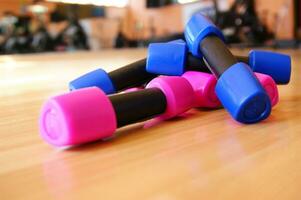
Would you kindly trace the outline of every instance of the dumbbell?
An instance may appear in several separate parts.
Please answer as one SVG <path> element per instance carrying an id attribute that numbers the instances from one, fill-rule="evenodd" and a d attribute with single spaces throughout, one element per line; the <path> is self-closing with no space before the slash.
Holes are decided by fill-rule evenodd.
<path id="1" fill-rule="evenodd" d="M 74 90 L 94 86 L 99 88 L 103 90 L 107 94 L 112 94 L 125 89 L 133 87 L 138 87 L 144 84 L 157 76 L 153 74 L 147 73 L 145 69 L 146 60 L 145 58 L 135 62 L 108 73 L 102 69 L 97 69 L 86 74 L 74 80 L 69 83 L 69 88 L 71 91 Z"/>
<path id="2" fill-rule="evenodd" d="M 147 58 L 142 59 L 127 65 L 108 73 L 102 69 L 97 69 L 77 78 L 69 83 L 69 88 L 71 91 L 74 90 L 89 87 L 95 86 L 103 90 L 107 94 L 111 94 L 130 88 L 135 87 L 139 87 L 157 76 L 157 74 L 148 73 L 146 70 L 146 66 Z M 196 69 L 203 65 L 203 61 L 195 57 L 191 56 L 189 62 L 189 68 L 187 65 L 187 69 Z M 209 72 L 209 69 L 205 66 L 203 66 L 202 71 L 205 71 Z M 176 40 L 169 43 L 176 43 L 181 40 Z"/>
<path id="3" fill-rule="evenodd" d="M 215 88 L 217 81 L 216 77 L 214 75 L 207 73 L 195 71 L 187 71 L 181 76 L 185 78 L 189 82 L 193 88 L 195 95 L 195 102 L 192 107 L 201 108 L 216 108 L 221 106 L 221 104 L 217 97 L 215 93 Z M 261 84 L 267 93 L 270 99 L 272 107 L 273 107 L 278 103 L 279 99 L 279 95 L 277 86 L 274 80 L 268 75 L 263 74 L 254 72 L 254 74 Z M 144 88 L 142 87 L 138 88 L 132 88 L 122 91 L 125 92 L 129 92 L 141 90 Z"/>
<path id="4" fill-rule="evenodd" d="M 94 86 L 101 88 L 106 94 L 112 94 L 128 88 L 141 86 L 158 75 L 181 75 L 186 71 L 195 71 L 210 72 L 203 60 L 188 53 L 186 43 L 182 40 L 177 40 L 167 43 L 154 43 L 149 45 L 148 52 L 148 58 L 142 59 L 113 71 L 108 73 L 101 69 L 94 70 L 74 80 L 69 83 L 69 89 L 72 90 Z M 249 63 L 253 70 L 260 73 L 264 73 L 270 75 L 279 84 L 283 84 L 288 83 L 290 78 L 291 64 L 290 57 L 284 54 L 275 53 L 267 51 L 251 51 L 248 57 L 236 56 L 239 61 Z"/>
<path id="5" fill-rule="evenodd" d="M 237 60 L 225 45 L 223 35 L 219 29 L 207 18 L 201 14 L 194 14 L 187 24 L 184 33 L 189 50 L 194 56 L 203 57 L 208 64 L 208 66 L 214 75 L 218 80 L 215 89 L 216 95 L 226 110 L 230 113 L 233 118 L 242 123 L 255 123 L 265 119 L 271 114 L 271 105 L 269 97 L 248 65 Z"/>
<path id="6" fill-rule="evenodd" d="M 152 118 L 157 117 L 163 120 L 171 118 L 190 109 L 194 102 L 194 92 L 189 82 L 184 77 L 172 77 L 163 76 L 153 79 L 144 89 L 132 92 L 122 93 L 107 96 L 102 90 L 96 87 L 91 87 L 73 91 L 69 93 L 50 98 L 44 105 L 41 112 L 40 121 L 40 131 L 43 138 L 48 142 L 56 146 L 64 146 L 75 145 L 93 141 L 104 138 L 111 137 L 114 133 L 116 129 L 123 126 Z"/>
<path id="7" fill-rule="evenodd" d="M 195 101 L 193 107 L 210 108 L 217 108 L 221 106 L 221 104 L 217 97 L 215 92 L 215 88 L 217 81 L 216 77 L 213 75 L 208 73 L 193 71 L 187 71 L 181 76 L 183 77 L 187 80 L 188 80 L 191 85 L 192 86 L 195 93 Z M 264 74 L 259 73 L 255 73 L 255 75 L 267 93 L 270 99 L 272 107 L 273 106 L 274 106 L 278 103 L 279 99 L 278 89 L 276 84 L 274 80 L 269 76 Z"/>
<path id="8" fill-rule="evenodd" d="M 180 76 L 186 71 L 197 71 L 208 72 L 208 68 L 202 58 L 198 58 L 189 53 L 188 54 L 187 46 L 184 40 L 177 40 L 176 42 L 162 43 L 153 43 L 149 45 L 148 50 L 148 55 L 146 65 L 146 71 L 150 73 L 162 75 L 171 75 Z M 269 75 L 274 79 L 277 84 L 286 84 L 290 81 L 291 67 L 291 61 L 290 56 L 284 54 L 267 51 L 254 50 L 250 52 L 248 57 L 242 56 L 235 56 L 239 62 L 243 62 L 249 65 L 253 71 Z M 198 64 L 196 60 L 201 63 Z"/>

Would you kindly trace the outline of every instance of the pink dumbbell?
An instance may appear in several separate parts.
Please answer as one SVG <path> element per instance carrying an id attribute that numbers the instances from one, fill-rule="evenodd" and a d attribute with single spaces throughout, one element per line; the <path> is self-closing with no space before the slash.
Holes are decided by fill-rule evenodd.
<path id="1" fill-rule="evenodd" d="M 143 89 L 137 91 L 129 92 L 106 96 L 104 92 L 96 87 L 86 88 L 78 90 L 51 98 L 43 105 L 40 121 L 40 131 L 44 139 L 51 144 L 58 146 L 64 146 L 81 144 L 112 136 L 117 128 L 133 123 L 149 119 L 155 117 L 159 117 L 162 119 L 168 119 L 176 116 L 184 112 L 193 107 L 217 107 L 221 105 L 214 92 L 214 87 L 217 79 L 212 75 L 201 72 L 187 72 L 181 77 L 173 77 L 161 76 L 154 79 Z M 258 75 L 259 79 L 262 84 L 268 91 L 274 106 L 278 100 L 278 92 L 275 83 L 269 76 L 263 75 Z"/>
<path id="2" fill-rule="evenodd" d="M 215 88 L 217 81 L 216 77 L 211 74 L 205 73 L 204 72 L 188 71 L 181 76 L 185 78 L 189 81 L 193 88 L 195 92 L 195 100 L 194 107 L 200 107 L 215 108 L 221 106 L 221 104 L 217 97 L 215 93 Z M 266 91 L 271 101 L 271 105 L 274 106 L 278 103 L 279 99 L 278 91 L 277 86 L 275 82 L 270 76 L 263 74 L 259 73 L 255 73 L 256 76 L 259 81 L 263 87 Z"/>
<path id="3" fill-rule="evenodd" d="M 220 107 L 221 104 L 217 97 L 215 93 L 216 77 L 211 74 L 203 72 L 195 71 L 188 71 L 181 76 L 188 80 L 192 86 L 195 92 L 195 103 L 193 107 L 202 107 L 213 108 Z M 269 96 L 271 101 L 271 105 L 274 106 L 278 103 L 279 99 L 278 91 L 276 83 L 269 75 L 254 72 L 256 77 L 257 77 L 261 84 L 267 92 Z M 137 91 L 143 89 L 143 87 L 137 87 L 133 88 L 130 88 L 122 92 L 130 92 Z"/>
<path id="4" fill-rule="evenodd" d="M 64 146 L 81 144 L 112 136 L 117 128 L 130 124 L 156 117 L 167 119 L 178 115 L 190 109 L 194 102 L 194 92 L 192 87 L 188 81 L 182 77 L 173 77 L 161 76 L 154 79 L 143 89 L 138 91 L 116 94 L 108 96 L 101 90 L 95 87 L 87 88 L 74 91 L 61 95 L 50 98 L 43 106 L 40 118 L 40 131 L 43 138 L 48 142 L 56 146 Z"/>

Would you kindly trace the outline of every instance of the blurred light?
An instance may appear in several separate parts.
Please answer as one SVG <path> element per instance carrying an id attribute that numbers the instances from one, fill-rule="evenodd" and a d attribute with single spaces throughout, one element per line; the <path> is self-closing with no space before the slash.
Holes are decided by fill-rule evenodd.
<path id="1" fill-rule="evenodd" d="M 33 13 L 45 13 L 49 10 L 48 9 L 46 6 L 35 4 L 37 5 L 34 5 L 28 6 L 28 10 L 32 12 Z"/>
<path id="2" fill-rule="evenodd" d="M 178 3 L 182 4 L 196 2 L 200 0 L 178 0 Z"/>
<path id="3" fill-rule="evenodd" d="M 128 4 L 128 0 L 46 0 L 49 2 L 55 2 L 59 3 L 74 4 L 89 5 L 102 6 L 107 6 L 120 7 L 124 7 Z"/>

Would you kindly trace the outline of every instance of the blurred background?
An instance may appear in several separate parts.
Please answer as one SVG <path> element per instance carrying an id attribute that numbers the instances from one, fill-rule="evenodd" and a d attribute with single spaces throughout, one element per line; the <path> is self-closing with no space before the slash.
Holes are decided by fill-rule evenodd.
<path id="1" fill-rule="evenodd" d="M 0 0 L 0 54 L 18 54 L 63 51 L 87 50 L 94 51 L 111 48 L 130 48 L 145 47 L 151 42 L 162 42 L 180 38 L 183 38 L 183 29 L 190 16 L 196 12 L 202 12 L 211 18 L 223 31 L 230 46 L 249 47 L 298 48 L 301 35 L 301 12 L 297 12 L 301 9 L 301 2 L 297 0 Z"/>

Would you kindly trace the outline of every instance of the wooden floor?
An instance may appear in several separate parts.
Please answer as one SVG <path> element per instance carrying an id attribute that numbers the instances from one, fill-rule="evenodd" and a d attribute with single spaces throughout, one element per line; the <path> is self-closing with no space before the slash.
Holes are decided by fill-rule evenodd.
<path id="1" fill-rule="evenodd" d="M 0 56 L 0 200 L 13 199 L 70 199 L 175 200 L 247 199 L 266 200 L 270 199 L 301 200 L 301 191 L 301 52 L 293 51 L 285 51 L 293 56 L 293 67 L 291 84 L 287 86 L 280 86 L 280 101 L 267 121 L 253 125 L 242 125 L 234 122 L 225 110 L 192 110 L 183 117 L 160 123 L 149 122 L 132 125 L 117 131 L 117 137 L 111 140 L 98 142 L 71 149 L 57 149 L 45 143 L 40 137 L 38 131 L 38 116 L 41 105 L 48 97 L 67 91 L 67 85 L 70 80 L 97 67 L 101 67 L 109 71 L 142 57 L 146 54 L 145 50 L 124 50 L 120 51 L 106 51 L 95 53 L 85 53 L 87 52 L 13 56 Z M 247 50 L 233 50 L 245 55 Z"/>

